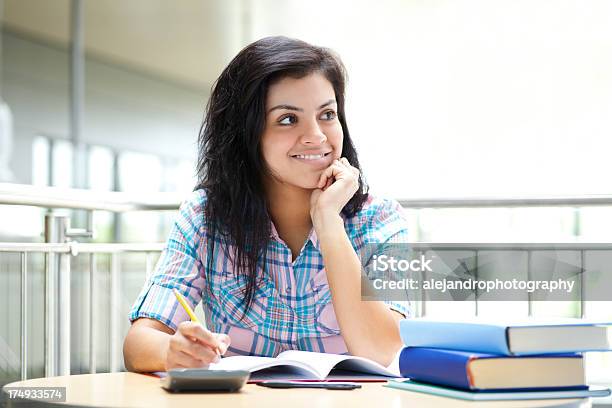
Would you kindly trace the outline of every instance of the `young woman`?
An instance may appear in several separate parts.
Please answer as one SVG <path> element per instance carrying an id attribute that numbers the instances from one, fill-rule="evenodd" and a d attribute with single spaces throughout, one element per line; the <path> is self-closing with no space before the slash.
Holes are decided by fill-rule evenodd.
<path id="1" fill-rule="evenodd" d="M 362 262 L 357 254 L 365 244 L 406 241 L 406 221 L 397 202 L 373 198 L 367 192 L 345 117 L 345 70 L 339 59 L 327 49 L 284 37 L 267 37 L 246 47 L 233 59 L 215 83 L 200 134 L 198 170 L 199 183 L 191 198 L 183 204 L 153 276 L 147 281 L 130 314 L 132 324 L 124 344 L 125 367 L 133 371 L 158 371 L 176 367 L 204 367 L 218 359 L 218 353 L 273 356 L 288 349 L 359 355 L 388 366 L 401 346 L 397 322 L 410 313 L 404 302 L 361 301 Z M 191 322 L 172 294 L 173 287 L 181 291 L 193 308 L 201 299 L 208 329 Z M 380 108 L 373 106 L 373 121 Z"/>

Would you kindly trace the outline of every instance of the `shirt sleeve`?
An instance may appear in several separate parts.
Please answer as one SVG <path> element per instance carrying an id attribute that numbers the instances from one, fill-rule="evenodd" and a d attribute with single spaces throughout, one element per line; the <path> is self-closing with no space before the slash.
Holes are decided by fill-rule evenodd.
<path id="1" fill-rule="evenodd" d="M 177 301 L 172 290 L 176 288 L 186 299 L 192 309 L 200 302 L 205 283 L 203 263 L 199 256 L 199 249 L 202 238 L 205 236 L 203 215 L 204 195 L 203 191 L 196 191 L 191 198 L 182 204 L 172 227 L 169 237 L 152 274 L 145 283 L 129 314 L 130 322 L 142 317 L 156 319 L 174 330 L 178 328 L 179 323 L 190 318 Z"/>
<path id="2" fill-rule="evenodd" d="M 386 252 L 387 244 L 409 244 L 409 232 L 408 223 L 404 212 L 401 206 L 397 201 L 385 199 L 381 200 L 374 199 L 372 203 L 365 210 L 362 220 L 362 227 L 356 240 L 357 244 L 357 252 L 362 254 L 362 260 L 366 271 L 372 267 L 372 256 L 375 254 L 380 255 Z M 384 300 L 384 302 L 389 308 L 398 312 L 406 318 L 412 315 L 410 301 L 407 299 L 402 301 L 398 300 Z M 373 251 L 376 247 L 375 251 L 365 255 L 368 251 Z"/>

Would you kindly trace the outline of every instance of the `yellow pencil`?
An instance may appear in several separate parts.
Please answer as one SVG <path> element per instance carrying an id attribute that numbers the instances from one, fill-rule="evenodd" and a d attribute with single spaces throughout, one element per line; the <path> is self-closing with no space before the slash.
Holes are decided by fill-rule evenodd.
<path id="1" fill-rule="evenodd" d="M 197 317 L 181 293 L 179 293 L 177 289 L 173 287 L 173 292 L 178 301 L 187 313 L 189 316 L 191 321 L 196 323 L 200 323 L 199 319 Z M 221 354 L 220 349 L 216 346 L 215 350 L 219 358 Z"/>
<path id="2" fill-rule="evenodd" d="M 195 314 L 190 307 L 186 300 L 181 293 L 179 293 L 177 289 L 173 287 L 173 291 L 178 301 L 190 317 L 191 321 L 196 323 L 200 323 L 199 320 Z"/>

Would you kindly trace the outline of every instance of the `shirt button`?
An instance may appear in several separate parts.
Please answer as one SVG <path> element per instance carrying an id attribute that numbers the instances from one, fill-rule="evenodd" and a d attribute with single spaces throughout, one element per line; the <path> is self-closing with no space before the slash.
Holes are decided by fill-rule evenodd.
<path id="1" fill-rule="evenodd" d="M 286 286 L 285 292 L 287 293 L 291 293 L 291 288 L 289 285 L 287 288 Z"/>

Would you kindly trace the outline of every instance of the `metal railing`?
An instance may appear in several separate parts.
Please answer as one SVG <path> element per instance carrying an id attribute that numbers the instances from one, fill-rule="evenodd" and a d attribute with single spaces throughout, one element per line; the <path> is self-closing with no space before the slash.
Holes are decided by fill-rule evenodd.
<path id="1" fill-rule="evenodd" d="M 110 285 L 111 285 L 109 310 L 111 315 L 119 309 L 120 277 L 120 255 L 128 253 L 144 253 L 146 258 L 144 270 L 148 277 L 153 269 L 152 257 L 163 249 L 163 243 L 139 244 L 103 244 L 67 242 L 63 243 L 34 243 L 28 244 L 0 243 L 0 252 L 16 253 L 20 254 L 21 296 L 20 313 L 21 319 L 21 343 L 20 347 L 21 363 L 21 378 L 27 378 L 28 356 L 27 333 L 28 299 L 27 293 L 28 281 L 28 255 L 34 253 L 39 253 L 45 255 L 45 375 L 49 376 L 70 374 L 70 353 L 71 301 L 70 297 L 71 275 L 71 258 L 81 254 L 89 255 L 89 272 L 88 287 L 83 291 L 88 294 L 89 347 L 89 369 L 92 374 L 96 372 L 96 355 L 98 334 L 96 332 L 98 314 L 93 306 L 97 303 L 97 281 L 96 256 L 102 254 L 110 254 Z M 120 340 L 118 325 L 118 319 L 110 319 L 111 371 L 118 371 L 120 365 L 118 347 Z M 62 220 L 62 216 L 46 215 L 47 219 L 56 217 Z"/>
<path id="2" fill-rule="evenodd" d="M 124 193 L 40 187 L 0 183 L 0 205 L 11 205 L 88 210 L 88 227 L 83 229 L 71 229 L 68 217 L 51 212 L 45 215 L 45 243 L 0 243 L 0 252 L 20 253 L 21 273 L 21 342 L 20 346 L 21 362 L 21 379 L 27 379 L 28 348 L 26 340 L 28 336 L 27 327 L 28 298 L 27 294 L 28 272 L 28 255 L 34 253 L 45 254 L 45 376 L 70 374 L 70 284 L 71 280 L 70 259 L 79 254 L 89 254 L 89 286 L 85 291 L 89 296 L 88 314 L 89 318 L 89 372 L 96 373 L 96 359 L 97 335 L 95 331 L 97 315 L 93 306 L 96 302 L 96 255 L 110 254 L 110 312 L 117 310 L 119 299 L 120 271 L 119 258 L 121 254 L 132 252 L 144 253 L 146 257 L 145 271 L 148 277 L 152 270 L 152 256 L 162 250 L 164 244 L 78 243 L 74 238 L 91 236 L 91 211 L 98 210 L 114 212 L 177 210 L 183 197 L 176 194 L 164 193 L 149 195 L 144 198 Z M 568 206 L 589 206 L 612 205 L 612 196 L 567 197 L 452 198 L 399 200 L 404 207 L 411 208 L 492 207 Z M 419 242 L 413 245 L 414 249 L 465 250 L 504 249 L 504 244 L 448 244 Z M 116 319 L 111 319 L 110 337 L 111 353 L 110 371 L 119 370 L 119 346 L 121 342 Z M 588 244 L 568 243 L 566 248 L 582 251 L 593 249 L 612 249 L 612 244 Z M 538 250 L 547 248 L 547 244 L 509 244 L 513 249 Z M 420 305 L 419 309 L 424 312 L 426 306 Z"/>
<path id="3" fill-rule="evenodd" d="M 120 270 L 119 255 L 127 253 L 145 253 L 145 273 L 148 278 L 153 268 L 152 255 L 161 252 L 164 243 L 137 244 L 109 243 L 100 244 L 94 243 L 81 243 L 74 241 L 61 243 L 0 243 L 0 253 L 20 253 L 21 300 L 20 304 L 21 332 L 20 354 L 21 358 L 21 378 L 26 380 L 28 363 L 27 331 L 28 299 L 27 293 L 28 273 L 28 255 L 32 253 L 45 254 L 45 376 L 70 375 L 70 340 L 71 314 L 70 283 L 71 269 L 70 258 L 83 254 L 89 254 L 89 287 L 84 291 L 88 293 L 89 301 L 88 313 L 89 321 L 89 369 L 92 374 L 96 372 L 97 328 L 97 314 L 93 306 L 97 303 L 96 283 L 97 279 L 96 262 L 96 255 L 109 254 L 111 258 L 110 279 L 111 284 L 110 313 L 118 309 L 120 288 Z M 110 331 L 111 359 L 111 371 L 118 371 L 119 364 L 118 357 L 119 331 L 117 327 L 117 319 L 111 319 Z M 45 219 L 53 220 L 56 225 L 66 225 L 67 217 L 48 214 Z"/>
<path id="4" fill-rule="evenodd" d="M 608 206 L 612 205 L 612 195 L 591 195 L 577 196 L 567 195 L 565 196 L 527 196 L 523 197 L 509 196 L 483 197 L 441 198 L 422 198 L 400 199 L 398 201 L 403 207 L 419 209 L 420 208 L 477 208 L 500 207 L 552 207 L 556 206 L 569 207 L 596 206 Z"/>
<path id="5" fill-rule="evenodd" d="M 143 200 L 141 194 L 137 195 L 121 192 L 102 192 L 90 190 L 60 188 L 54 187 L 46 187 L 5 183 L 0 183 L 0 204 L 31 206 L 45 208 L 54 208 L 88 210 L 90 211 L 97 210 L 115 212 L 142 211 L 154 211 L 177 210 L 184 196 L 174 193 L 158 193 L 147 196 L 147 200 Z"/>
<path id="6" fill-rule="evenodd" d="M 536 243 L 435 243 L 419 242 L 410 244 L 411 249 L 417 253 L 425 255 L 429 250 L 438 253 L 464 253 L 460 258 L 465 258 L 465 253 L 468 253 L 476 260 L 474 269 L 477 273 L 481 268 L 479 260 L 483 259 L 483 254 L 492 255 L 525 253 L 527 260 L 524 271 L 524 275 L 529 281 L 534 276 L 532 262 L 534 254 L 553 253 L 562 252 L 575 254 L 577 260 L 575 265 L 564 265 L 574 269 L 574 274 L 578 276 L 579 298 L 577 299 L 579 310 L 576 317 L 585 318 L 587 309 L 586 282 L 585 272 L 589 270 L 588 265 L 589 255 L 600 254 L 605 251 L 611 256 L 605 259 L 612 259 L 612 242 L 608 243 L 599 242 L 595 243 L 587 242 Z M 527 292 L 527 313 L 529 317 L 533 316 L 533 300 L 531 294 Z M 426 315 L 426 301 L 422 301 L 417 307 L 420 316 Z M 475 316 L 479 316 L 479 301 L 475 300 Z M 515 266 L 514 273 L 520 274 L 520 267 Z M 610 279 L 604 279 L 605 282 L 610 282 Z M 490 262 L 491 258 L 486 260 Z"/>
<path id="7" fill-rule="evenodd" d="M 114 212 L 139 211 L 160 211 L 177 209 L 184 197 L 176 193 L 157 193 L 153 195 L 148 195 L 146 200 L 142 200 L 142 195 L 138 195 L 121 192 L 101 192 L 89 190 L 73 189 L 68 189 L 6 183 L 0 183 L 0 205 L 5 204 L 33 206 L 45 208 L 56 208 L 109 211 Z M 594 195 L 576 196 L 569 195 L 565 196 L 533 196 L 517 197 L 513 196 L 479 197 L 462 198 L 454 197 L 397 199 L 404 208 L 476 208 L 499 207 L 537 207 L 560 206 L 566 207 L 599 206 L 612 206 L 612 195 Z"/>
<path id="8" fill-rule="evenodd" d="M 44 302 L 45 348 L 45 376 L 68 375 L 71 367 L 70 354 L 71 301 L 70 296 L 71 272 L 71 259 L 80 254 L 89 255 L 89 287 L 84 291 L 88 293 L 89 341 L 89 372 L 96 373 L 96 353 L 98 336 L 96 332 L 97 314 L 94 307 L 97 301 L 96 279 L 97 281 L 96 256 L 102 254 L 110 254 L 110 313 L 118 309 L 120 288 L 120 255 L 128 253 L 145 253 L 145 272 L 148 277 L 153 268 L 153 255 L 163 250 L 163 243 L 77 243 L 76 238 L 92 237 L 92 211 L 97 210 L 118 213 L 132 211 L 162 211 L 178 209 L 181 201 L 179 195 L 171 193 L 157 193 L 147 197 L 146 202 L 139 196 L 117 192 L 98 192 L 87 190 L 69 189 L 0 183 L 0 205 L 18 205 L 53 209 L 57 208 L 87 210 L 86 228 L 70 228 L 70 217 L 50 212 L 45 215 L 44 226 L 45 243 L 0 243 L 0 253 L 15 253 L 20 255 L 20 280 L 21 292 L 20 311 L 21 323 L 20 360 L 20 375 L 22 379 L 27 379 L 28 357 L 28 256 L 34 253 L 44 255 L 44 274 L 45 298 Z M 119 354 L 120 335 L 116 319 L 110 319 L 110 371 L 117 371 L 120 365 Z"/>

